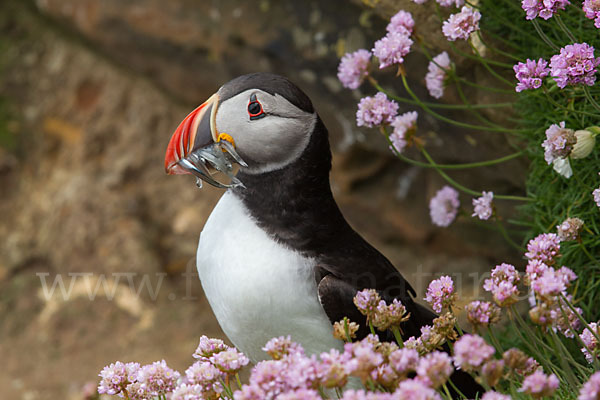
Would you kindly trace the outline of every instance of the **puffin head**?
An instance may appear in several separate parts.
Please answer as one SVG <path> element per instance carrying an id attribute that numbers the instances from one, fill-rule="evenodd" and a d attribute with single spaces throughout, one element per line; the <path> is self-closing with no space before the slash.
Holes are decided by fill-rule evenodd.
<path id="1" fill-rule="evenodd" d="M 231 187 L 243 184 L 233 176 L 233 164 L 237 163 L 245 174 L 260 174 L 283 168 L 298 159 L 308 145 L 318 117 L 309 98 L 295 85 L 284 77 L 268 73 L 253 73 L 236 78 L 225 84 L 205 102 L 199 106 L 184 119 L 173 134 L 167 148 L 165 159 L 165 169 L 168 174 L 193 174 L 204 181 L 218 187 Z M 227 184 L 217 181 L 211 174 L 215 169 L 226 174 L 231 178 L 231 183 Z"/>

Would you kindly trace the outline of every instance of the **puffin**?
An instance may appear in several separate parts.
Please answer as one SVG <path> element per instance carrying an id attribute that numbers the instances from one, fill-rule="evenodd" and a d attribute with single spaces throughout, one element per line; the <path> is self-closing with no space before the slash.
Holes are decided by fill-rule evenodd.
<path id="1" fill-rule="evenodd" d="M 430 324 L 438 315 L 414 301 L 415 291 L 389 260 L 355 231 L 345 219 L 332 194 L 329 177 L 332 159 L 327 130 L 308 96 L 287 78 L 272 73 L 251 73 L 231 80 L 185 118 L 172 135 L 165 155 L 165 169 L 168 174 L 191 174 L 197 177 L 198 187 L 204 182 L 226 190 L 208 218 L 200 235 L 197 253 L 197 268 L 205 295 L 223 331 L 233 344 L 254 362 L 265 359 L 266 354 L 262 349 L 270 338 L 288 335 L 303 346 L 307 354 L 319 354 L 334 348 L 343 350 L 343 343 L 332 335 L 332 324 L 345 318 L 360 324 L 358 339 L 368 336 L 369 330 L 352 300 L 357 292 L 366 288 L 375 289 L 389 305 L 394 299 L 400 300 L 410 314 L 410 319 L 401 325 L 403 338 L 420 337 L 420 327 Z M 466 396 L 472 396 L 479 387 L 466 373 L 457 370 L 451 378 Z"/>

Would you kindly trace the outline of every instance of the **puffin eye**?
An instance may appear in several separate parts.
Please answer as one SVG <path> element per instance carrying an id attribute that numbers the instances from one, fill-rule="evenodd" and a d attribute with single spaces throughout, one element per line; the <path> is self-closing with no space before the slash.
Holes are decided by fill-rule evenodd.
<path id="1" fill-rule="evenodd" d="M 254 94 L 250 96 L 250 101 L 247 108 L 250 119 L 250 120 L 254 120 L 262 118 L 267 115 L 265 114 L 261 104 L 257 99 L 255 94 Z"/>

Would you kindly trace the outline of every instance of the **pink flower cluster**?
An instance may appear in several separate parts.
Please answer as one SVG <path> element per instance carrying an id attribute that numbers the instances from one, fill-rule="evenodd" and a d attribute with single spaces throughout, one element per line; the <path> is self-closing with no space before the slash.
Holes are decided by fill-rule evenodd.
<path id="1" fill-rule="evenodd" d="M 600 1 L 596 0 L 583 0 L 583 10 L 587 18 L 594 20 L 594 24 L 596 28 L 600 28 Z"/>
<path id="2" fill-rule="evenodd" d="M 536 89 L 541 87 L 544 78 L 549 74 L 550 70 L 548 67 L 548 62 L 540 58 L 538 61 L 527 59 L 525 63 L 520 62 L 513 67 L 518 83 L 515 89 L 518 92 L 530 89 Z"/>
<path id="3" fill-rule="evenodd" d="M 491 273 L 491 278 L 486 279 L 483 286 L 484 290 L 491 292 L 496 303 L 501 306 L 507 306 L 516 302 L 519 292 L 516 286 L 520 279 L 520 277 L 514 266 L 510 264 L 502 263 L 494 268 Z"/>
<path id="4" fill-rule="evenodd" d="M 474 211 L 472 216 L 476 216 L 482 220 L 488 220 L 492 216 L 493 212 L 492 204 L 493 198 L 493 192 L 487 192 L 483 191 L 481 197 L 471 200 L 474 207 Z"/>
<path id="5" fill-rule="evenodd" d="M 398 105 L 396 102 L 389 100 L 385 94 L 379 91 L 374 97 L 366 97 L 360 100 L 356 117 L 358 126 L 362 126 L 371 127 L 379 125 L 392 123 L 398 112 Z"/>
<path id="6" fill-rule="evenodd" d="M 416 122 L 418 117 L 418 113 L 414 111 L 411 112 L 407 112 L 401 115 L 395 117 L 391 124 L 393 131 L 390 135 L 390 140 L 394 149 L 400 153 L 405 148 L 408 143 L 409 136 L 416 130 Z"/>
<path id="7" fill-rule="evenodd" d="M 464 5 L 460 12 L 455 14 L 450 15 L 449 19 L 444 22 L 442 28 L 442 32 L 449 41 L 454 41 L 458 39 L 468 39 L 471 34 L 479 29 L 479 22 L 481 18 L 481 14 L 472 8 Z"/>
<path id="8" fill-rule="evenodd" d="M 130 399 L 143 399 L 151 397 L 161 396 L 174 390 L 181 375 L 167 366 L 165 361 L 161 360 L 141 367 L 139 363 L 123 363 L 118 361 L 107 366 L 98 374 L 102 378 L 98 387 L 98 393 L 102 394 L 117 395 L 122 395 L 126 392 Z"/>
<path id="9" fill-rule="evenodd" d="M 481 326 L 485 327 L 489 325 L 498 321 L 500 317 L 500 308 L 494 304 L 490 302 L 486 301 L 481 301 L 477 300 L 470 303 L 464 308 L 467 313 L 467 318 L 470 323 L 476 327 Z"/>
<path id="10" fill-rule="evenodd" d="M 600 63 L 600 58 L 594 57 L 594 48 L 586 43 L 574 43 L 561 48 L 560 53 L 551 57 L 550 63 L 550 74 L 554 79 L 559 88 L 563 88 L 569 85 L 574 85 L 583 84 L 589 86 L 593 86 L 596 80 L 597 67 Z"/>
<path id="11" fill-rule="evenodd" d="M 426 86 L 431 96 L 438 99 L 442 97 L 444 92 L 445 83 L 447 76 L 447 70 L 450 68 L 451 62 L 448 55 L 445 51 L 436 56 L 429 62 L 428 71 L 425 77 Z"/>
<path id="12" fill-rule="evenodd" d="M 539 16 L 540 17 L 546 20 L 550 18 L 559 10 L 564 10 L 567 5 L 570 4 L 570 0 L 522 0 L 522 7 L 526 12 L 526 17 L 529 21 Z"/>
<path id="13" fill-rule="evenodd" d="M 432 305 L 433 310 L 438 313 L 441 313 L 443 308 L 448 309 L 453 305 L 456 299 L 456 295 L 452 279 L 448 276 L 443 276 L 438 279 L 431 281 L 427 290 L 425 300 Z"/>
<path id="14" fill-rule="evenodd" d="M 443 188 L 436 192 L 435 196 L 431 199 L 429 204 L 431 221 L 436 225 L 443 227 L 449 226 L 454 220 L 458 212 L 458 208 L 460 204 L 458 191 L 448 186 L 444 186 Z"/>
<path id="15" fill-rule="evenodd" d="M 594 359 L 598 359 L 600 354 L 600 343 L 596 337 L 600 337 L 600 321 L 596 323 L 590 323 L 588 328 L 584 329 L 582 333 L 579 336 L 582 341 L 585 345 L 581 350 L 584 355 L 586 359 L 590 364 L 593 363 Z"/>
<path id="16" fill-rule="evenodd" d="M 338 67 L 338 78 L 344 87 L 351 89 L 357 89 L 362 83 L 364 79 L 368 74 L 368 69 L 371 57 L 371 53 L 364 49 L 360 49 L 352 53 L 348 53 L 342 58 Z"/>
<path id="17" fill-rule="evenodd" d="M 560 238 L 555 233 L 543 233 L 530 240 L 527 245 L 527 252 L 525 253 L 525 257 L 530 260 L 538 260 L 548 265 L 553 265 L 557 256 L 559 255 L 560 249 Z"/>
<path id="18" fill-rule="evenodd" d="M 594 373 L 589 379 L 581 388 L 579 394 L 578 400 L 598 400 L 600 397 L 600 371 Z"/>
<path id="19" fill-rule="evenodd" d="M 568 156 L 577 140 L 572 129 L 565 128 L 565 122 L 563 121 L 558 124 L 552 124 L 546 131 L 546 140 L 541 144 L 545 151 L 544 156 L 546 161 L 549 165 L 559 158 L 564 158 Z"/>
<path id="20" fill-rule="evenodd" d="M 552 396 L 558 387 L 559 385 L 559 379 L 553 374 L 549 376 L 538 370 L 525 378 L 519 391 L 530 395 L 535 398 L 541 398 L 547 396 Z"/>
<path id="21" fill-rule="evenodd" d="M 476 371 L 483 366 L 484 363 L 491 359 L 495 352 L 495 349 L 491 346 L 487 344 L 483 338 L 477 335 L 466 334 L 454 343 L 454 364 L 459 368 L 466 371 Z"/>

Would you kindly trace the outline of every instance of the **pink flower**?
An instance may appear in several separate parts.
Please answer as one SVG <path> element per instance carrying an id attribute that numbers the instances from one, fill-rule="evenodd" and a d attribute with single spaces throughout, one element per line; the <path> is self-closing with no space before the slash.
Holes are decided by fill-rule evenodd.
<path id="1" fill-rule="evenodd" d="M 451 62 L 447 53 L 444 51 L 433 58 L 429 63 L 428 68 L 428 72 L 425 77 L 426 86 L 431 96 L 438 99 L 442 97 L 444 92 L 445 83 L 447 76 L 447 70 L 449 70 Z"/>
<path id="2" fill-rule="evenodd" d="M 395 117 L 391 124 L 393 131 L 390 135 L 390 139 L 394 148 L 400 153 L 408 143 L 407 140 L 408 135 L 412 133 L 416 130 L 416 124 L 418 113 L 414 111 L 412 112 L 407 112 L 401 115 Z"/>
<path id="3" fill-rule="evenodd" d="M 420 360 L 416 370 L 419 381 L 420 380 L 432 388 L 437 388 L 446 383 L 453 371 L 451 356 L 443 352 L 436 351 L 426 355 Z"/>
<path id="4" fill-rule="evenodd" d="M 438 279 L 431 281 L 427 290 L 425 300 L 432 305 L 434 312 L 441 313 L 442 309 L 451 307 L 454 303 L 456 299 L 456 295 L 452 279 L 448 276 L 443 276 Z"/>
<path id="5" fill-rule="evenodd" d="M 316 390 L 310 389 L 294 389 L 296 390 L 289 391 L 278 396 L 277 397 L 278 400 L 322 400 L 322 398 Z"/>
<path id="6" fill-rule="evenodd" d="M 407 34 L 394 31 L 395 32 L 390 32 L 383 38 L 375 42 L 374 47 L 372 50 L 373 54 L 379 59 L 380 65 L 380 70 L 394 64 L 403 64 L 404 58 L 410 51 L 413 42 Z"/>
<path id="7" fill-rule="evenodd" d="M 520 279 L 519 274 L 516 270 L 515 267 L 509 264 L 504 263 L 496 266 L 492 271 L 490 279 L 486 279 L 483 286 L 484 290 L 491 292 L 497 304 L 501 306 L 507 306 L 514 303 L 518 294 L 518 290 L 516 284 Z"/>
<path id="8" fill-rule="evenodd" d="M 500 317 L 500 310 L 497 306 L 490 302 L 477 300 L 470 303 L 464 308 L 467 313 L 467 318 L 469 322 L 475 326 L 487 326 L 498 321 Z"/>
<path id="9" fill-rule="evenodd" d="M 268 341 L 262 349 L 269 354 L 273 359 L 278 360 L 287 356 L 291 354 L 296 354 L 303 355 L 304 353 L 302 346 L 297 343 L 292 341 L 290 334 L 286 337 L 280 337 L 274 338 Z"/>
<path id="10" fill-rule="evenodd" d="M 594 200 L 597 206 L 600 207 L 600 188 L 596 188 L 592 193 Z"/>
<path id="11" fill-rule="evenodd" d="M 376 368 L 383 363 L 384 360 L 382 355 L 375 351 L 374 345 L 369 340 L 372 335 L 366 336 L 366 338 L 359 342 L 351 343 L 346 343 L 344 347 L 345 353 L 351 355 L 352 359 L 347 362 L 346 369 L 351 375 L 356 376 L 364 380 L 368 379 L 372 370 Z"/>
<path id="12" fill-rule="evenodd" d="M 578 400 L 596 400 L 600 399 L 600 371 L 593 374 L 589 379 L 581 388 L 579 394 Z"/>
<path id="13" fill-rule="evenodd" d="M 594 358 L 598 358 L 598 354 L 600 349 L 599 343 L 596 337 L 600 335 L 599 323 L 590 323 L 589 326 L 590 330 L 586 327 L 580 335 L 579 335 L 582 341 L 585 345 L 581 350 L 590 364 L 593 363 Z"/>
<path id="14" fill-rule="evenodd" d="M 344 87 L 351 89 L 357 89 L 362 83 L 364 79 L 368 74 L 368 69 L 371 57 L 371 54 L 368 50 L 360 49 L 352 53 L 348 53 L 342 58 L 338 67 L 338 78 Z"/>
<path id="15" fill-rule="evenodd" d="M 176 387 L 180 374 L 167 366 L 166 361 L 162 360 L 143 366 L 138 372 L 138 382 L 145 384 L 147 391 L 154 396 L 159 396 L 172 391 Z"/>
<path id="16" fill-rule="evenodd" d="M 449 41 L 454 41 L 458 39 L 468 39 L 471 34 L 479 29 L 479 21 L 481 17 L 480 13 L 472 8 L 464 5 L 459 13 L 450 15 L 449 19 L 443 23 L 442 29 L 443 33 Z"/>
<path id="17" fill-rule="evenodd" d="M 390 19 L 390 22 L 385 29 L 389 32 L 394 32 L 409 35 L 412 33 L 414 25 L 414 21 L 411 14 L 408 11 L 401 10 L 397 13 Z"/>
<path id="18" fill-rule="evenodd" d="M 584 223 L 584 221 L 578 218 L 568 218 L 559 225 L 557 225 L 557 233 L 559 237 L 562 241 L 570 241 L 575 240 L 579 237 L 579 233 Z"/>
<path id="19" fill-rule="evenodd" d="M 406 309 L 399 300 L 395 299 L 389 306 L 383 299 L 379 302 L 375 312 L 372 317 L 372 322 L 375 327 L 383 331 L 388 329 L 393 326 L 399 326 L 401 322 L 405 321 L 409 318 L 406 312 Z"/>
<path id="20" fill-rule="evenodd" d="M 527 59 L 525 64 L 520 62 L 513 67 L 518 83 L 515 89 L 518 92 L 530 89 L 536 89 L 541 87 L 543 80 L 549 73 L 548 62 L 540 58 L 538 61 Z"/>
<path id="21" fill-rule="evenodd" d="M 493 192 L 486 192 L 482 192 L 482 196 L 472 201 L 474 208 L 474 212 L 471 216 L 476 216 L 482 220 L 486 220 L 490 218 L 493 212 L 492 205 L 493 196 Z"/>
<path id="22" fill-rule="evenodd" d="M 358 105 L 358 110 L 356 115 L 357 119 L 357 125 L 371 127 L 383 124 L 388 124 L 392 122 L 397 114 L 398 109 L 398 105 L 396 102 L 389 100 L 385 94 L 379 91 L 375 96 L 361 99 Z"/>
<path id="23" fill-rule="evenodd" d="M 584 43 L 575 43 L 566 46 L 560 50 L 560 54 L 552 56 L 550 63 L 550 74 L 554 79 L 558 87 L 562 89 L 568 85 L 572 85 L 583 84 L 589 86 L 593 86 L 596 80 L 596 68 L 600 63 L 600 58 L 594 57 L 594 47 Z"/>
<path id="24" fill-rule="evenodd" d="M 499 392 L 490 391 L 485 393 L 484 394 L 481 399 L 482 400 L 512 400 L 511 396 L 498 393 Z"/>
<path id="25" fill-rule="evenodd" d="M 576 279 L 576 276 L 573 271 L 566 267 L 562 267 L 561 269 L 557 270 L 550 268 L 545 269 L 541 275 L 531 282 L 532 290 L 538 295 L 544 298 L 555 296 L 566 291 L 566 289 L 572 281 Z"/>
<path id="26" fill-rule="evenodd" d="M 436 0 L 441 6 L 446 7 L 454 6 L 459 7 L 463 6 L 464 2 L 464 0 Z"/>
<path id="27" fill-rule="evenodd" d="M 174 390 L 171 396 L 170 400 L 203 400 L 206 398 L 201 386 L 199 385 L 194 385 L 190 384 L 182 383 Z"/>
<path id="28" fill-rule="evenodd" d="M 346 364 L 351 358 L 350 354 L 346 353 L 340 353 L 337 349 L 333 349 L 326 353 L 322 353 L 320 356 L 321 362 L 319 366 L 318 365 L 320 379 L 323 386 L 328 388 L 345 386 L 347 381 L 348 375 L 346 368 Z"/>
<path id="29" fill-rule="evenodd" d="M 397 373 L 400 375 L 406 375 L 410 372 L 415 371 L 419 360 L 419 356 L 418 352 L 413 348 L 409 348 L 405 347 L 394 351 L 388 356 L 389 363 L 395 371 Z"/>
<path id="30" fill-rule="evenodd" d="M 416 379 L 408 379 L 401 382 L 396 390 L 393 395 L 393 400 L 442 400 L 441 396 L 433 389 L 429 387 L 422 382 Z"/>
<path id="31" fill-rule="evenodd" d="M 478 335 L 466 334 L 456 341 L 454 345 L 454 362 L 457 367 L 467 371 L 473 371 L 477 370 L 487 361 L 492 357 L 495 352 L 494 348 L 486 343 L 484 339 Z"/>
<path id="32" fill-rule="evenodd" d="M 195 358 L 208 358 L 214 354 L 221 351 L 231 348 L 225 344 L 223 340 L 219 339 L 208 338 L 208 337 L 204 335 L 200 337 L 200 341 L 198 346 L 193 356 Z"/>
<path id="33" fill-rule="evenodd" d="M 456 217 L 460 203 L 458 198 L 459 194 L 456 190 L 448 186 L 445 186 L 437 192 L 435 196 L 431 199 L 429 204 L 430 210 L 430 215 L 433 223 L 438 226 L 445 227 L 449 226 Z"/>
<path id="34" fill-rule="evenodd" d="M 103 368 L 99 375 L 102 378 L 98 387 L 98 393 L 101 394 L 115 395 L 121 393 L 122 391 L 128 384 L 137 380 L 137 374 L 141 364 L 133 362 L 125 363 L 118 361 Z"/>
<path id="35" fill-rule="evenodd" d="M 526 19 L 531 20 L 539 16 L 540 17 L 546 20 L 552 17 L 559 9 L 564 11 L 566 5 L 570 4 L 570 0 L 522 0 L 522 7 L 526 12 Z"/>
<path id="36" fill-rule="evenodd" d="M 225 374 L 222 372 L 209 361 L 200 360 L 191 365 L 185 372 L 188 383 L 192 385 L 201 385 L 203 392 L 210 392 L 221 393 L 223 389 L 220 380 L 225 378 Z"/>
<path id="37" fill-rule="evenodd" d="M 558 125 L 553 123 L 546 131 L 546 140 L 541 144 L 545 151 L 544 156 L 546 161 L 549 165 L 559 158 L 564 158 L 568 156 L 577 140 L 572 129 L 565 128 L 565 122 L 563 121 Z"/>
<path id="38" fill-rule="evenodd" d="M 375 289 L 364 289 L 364 290 L 357 292 L 353 300 L 355 305 L 362 314 L 368 317 L 372 317 L 376 311 L 380 301 L 381 301 L 381 298 Z"/>
<path id="39" fill-rule="evenodd" d="M 597 0 L 583 0 L 583 10 L 587 18 L 594 20 L 594 24 L 596 28 L 600 28 L 600 2 Z"/>
<path id="40" fill-rule="evenodd" d="M 520 391 L 528 394 L 535 398 L 540 398 L 546 396 L 552 396 L 558 387 L 559 385 L 559 379 L 553 374 L 548 376 L 539 370 L 526 377 L 523 381 L 522 386 L 519 390 Z"/>
<path id="41" fill-rule="evenodd" d="M 231 348 L 218 353 L 215 353 L 209 360 L 218 368 L 222 371 L 229 374 L 235 373 L 248 364 L 249 360 L 244 354 L 233 348 Z"/>
<path id="42" fill-rule="evenodd" d="M 530 260 L 537 259 L 548 265 L 554 264 L 556 255 L 558 256 L 560 249 L 560 239 L 555 233 L 545 233 L 539 235 L 533 239 L 530 240 L 527 245 L 527 251 L 524 255 Z"/>

